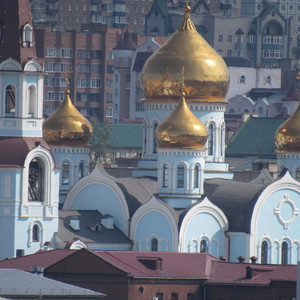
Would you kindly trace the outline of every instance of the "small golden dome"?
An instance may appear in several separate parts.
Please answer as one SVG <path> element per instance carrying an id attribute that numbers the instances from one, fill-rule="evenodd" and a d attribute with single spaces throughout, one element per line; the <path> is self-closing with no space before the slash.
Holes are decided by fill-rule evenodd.
<path id="1" fill-rule="evenodd" d="M 190 7 L 186 4 L 184 19 L 178 30 L 171 36 L 169 40 L 154 53 L 146 62 L 142 71 L 142 85 L 146 100 L 150 102 L 161 101 L 174 101 L 174 98 L 178 99 L 181 95 L 180 89 L 183 73 L 184 72 L 186 91 L 186 101 L 213 102 L 225 102 L 224 98 L 227 92 L 229 83 L 229 75 L 227 67 L 223 59 L 201 36 L 197 31 L 190 18 Z"/>
<path id="2" fill-rule="evenodd" d="M 175 148 L 184 149 L 205 150 L 205 145 L 208 135 L 207 130 L 205 126 L 191 111 L 187 105 L 185 99 L 184 94 L 181 98 L 177 107 L 163 122 L 161 122 L 157 128 L 155 133 L 159 148 Z"/>
<path id="3" fill-rule="evenodd" d="M 285 152 L 300 152 L 300 106 L 299 104 L 296 110 L 292 116 L 291 116 L 276 130 L 275 135 L 275 141 L 278 151 Z"/>
<path id="4" fill-rule="evenodd" d="M 92 126 L 88 120 L 74 107 L 70 98 L 70 91 L 67 89 L 65 93 L 65 99 L 56 111 L 44 122 L 43 127 L 43 131 L 44 139 L 51 144 L 62 144 L 77 143 L 81 144 L 86 145 L 90 139 L 92 135 L 93 130 Z"/>

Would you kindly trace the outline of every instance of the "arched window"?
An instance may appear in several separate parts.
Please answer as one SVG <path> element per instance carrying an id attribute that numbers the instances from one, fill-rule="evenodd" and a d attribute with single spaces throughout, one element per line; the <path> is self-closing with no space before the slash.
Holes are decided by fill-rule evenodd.
<path id="1" fill-rule="evenodd" d="M 184 186 L 184 167 L 183 165 L 179 165 L 177 168 L 177 188 L 183 188 Z"/>
<path id="2" fill-rule="evenodd" d="M 38 160 L 34 159 L 30 162 L 29 167 L 28 188 L 28 200 L 31 201 L 43 201 L 43 167 L 42 163 Z"/>
<path id="3" fill-rule="evenodd" d="M 197 164 L 194 168 L 194 184 L 193 182 L 194 188 L 199 188 L 199 167 Z"/>
<path id="4" fill-rule="evenodd" d="M 151 251 L 158 251 L 158 240 L 155 238 L 154 237 L 151 241 Z"/>
<path id="5" fill-rule="evenodd" d="M 271 84 L 272 82 L 271 76 L 267 76 L 266 78 L 266 82 L 267 84 Z"/>
<path id="6" fill-rule="evenodd" d="M 69 169 L 70 167 L 68 162 L 64 162 L 63 164 L 62 173 L 62 184 L 64 185 L 68 185 L 69 183 Z"/>
<path id="7" fill-rule="evenodd" d="M 283 242 L 281 246 L 281 264 L 288 264 L 288 244 L 287 242 Z"/>
<path id="8" fill-rule="evenodd" d="M 208 252 L 208 248 L 207 241 L 204 239 L 202 239 L 200 243 L 200 253 L 206 253 Z"/>
<path id="9" fill-rule="evenodd" d="M 27 46 L 26 45 L 30 47 L 32 46 L 33 39 L 32 34 L 32 27 L 28 24 L 27 23 L 24 27 L 23 32 L 23 37 L 22 35 L 23 41 L 23 47 Z"/>
<path id="10" fill-rule="evenodd" d="M 239 82 L 244 84 L 245 82 L 246 84 L 246 77 L 243 75 L 240 76 L 240 81 Z"/>
<path id="11" fill-rule="evenodd" d="M 268 249 L 269 251 L 268 243 L 265 241 L 263 241 L 261 245 L 261 264 L 268 264 Z"/>
<path id="12" fill-rule="evenodd" d="M 5 98 L 5 116 L 12 117 L 16 116 L 15 115 L 16 103 L 16 94 L 15 87 L 11 85 L 9 85 L 6 87 Z"/>
<path id="13" fill-rule="evenodd" d="M 84 162 L 80 162 L 78 170 L 78 175 L 79 179 L 83 177 L 84 175 Z"/>
<path id="14" fill-rule="evenodd" d="M 163 174 L 162 187 L 167 187 L 168 185 L 168 167 L 165 163 L 163 166 Z"/>
<path id="15" fill-rule="evenodd" d="M 157 153 L 157 140 L 156 142 L 155 132 L 158 125 L 158 123 L 154 123 L 153 130 L 153 153 Z"/>
<path id="16" fill-rule="evenodd" d="M 28 89 L 28 116 L 32 117 L 34 116 L 36 100 L 36 88 L 34 86 L 30 86 Z"/>
<path id="17" fill-rule="evenodd" d="M 300 168 L 297 168 L 296 171 L 296 180 L 299 181 L 300 181 Z"/>
<path id="18" fill-rule="evenodd" d="M 40 229 L 38 225 L 36 224 L 35 223 L 32 229 L 32 241 L 35 242 L 36 242 L 40 241 Z"/>
<path id="19" fill-rule="evenodd" d="M 212 124 L 210 124 L 208 128 L 208 155 L 213 155 L 213 148 L 214 132 L 214 128 Z"/>

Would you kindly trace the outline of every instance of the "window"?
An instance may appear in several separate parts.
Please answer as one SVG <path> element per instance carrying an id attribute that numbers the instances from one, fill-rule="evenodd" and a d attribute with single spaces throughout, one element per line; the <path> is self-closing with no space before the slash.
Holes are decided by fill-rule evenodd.
<path id="1" fill-rule="evenodd" d="M 267 76 L 266 78 L 266 82 L 267 84 L 271 84 L 272 82 L 272 80 L 270 76 Z"/>
<path id="2" fill-rule="evenodd" d="M 168 185 L 168 167 L 165 163 L 165 165 L 163 165 L 163 176 L 162 187 L 167 187 Z"/>
<path id="3" fill-rule="evenodd" d="M 177 188 L 183 188 L 184 186 L 184 167 L 183 165 L 179 165 L 177 168 Z"/>
<path id="4" fill-rule="evenodd" d="M 230 44 L 232 41 L 232 35 L 228 35 L 227 40 Z"/>
<path id="5" fill-rule="evenodd" d="M 240 75 L 240 79 L 239 83 L 245 84 L 246 82 L 246 78 L 243 74 L 241 77 Z"/>
<path id="6" fill-rule="evenodd" d="M 38 242 L 40 239 L 40 233 L 39 226 L 36 224 L 35 223 L 32 229 L 32 241 L 34 242 Z"/>
<path id="7" fill-rule="evenodd" d="M 36 100 L 36 89 L 35 87 L 31 85 L 28 89 L 28 116 L 32 117 L 34 116 Z"/>
<path id="8" fill-rule="evenodd" d="M 63 164 L 62 173 L 62 184 L 64 185 L 68 185 L 69 183 L 69 164 L 68 162 L 64 162 Z"/>
<path id="9" fill-rule="evenodd" d="M 299 181 L 300 181 L 300 168 L 297 168 L 296 173 L 296 180 Z"/>
<path id="10" fill-rule="evenodd" d="M 236 35 L 236 43 L 243 43 L 243 36 L 241 35 Z"/>
<path id="11" fill-rule="evenodd" d="M 250 44 L 254 44 L 256 41 L 255 36 L 253 35 L 249 35 L 248 37 L 248 41 Z"/>
<path id="12" fill-rule="evenodd" d="M 155 132 L 158 125 L 158 123 L 154 123 L 153 134 L 153 153 L 157 153 L 157 142 L 155 136 Z"/>
<path id="13" fill-rule="evenodd" d="M 214 133 L 214 129 L 212 124 L 210 124 L 208 128 L 208 155 L 213 155 L 213 145 Z"/>
<path id="14" fill-rule="evenodd" d="M 204 239 L 202 239 L 200 243 L 200 253 L 207 253 L 208 251 L 207 241 Z"/>
<path id="15" fill-rule="evenodd" d="M 288 264 L 288 244 L 287 242 L 283 242 L 281 246 L 281 264 Z"/>
<path id="16" fill-rule="evenodd" d="M 227 50 L 227 57 L 232 57 L 232 50 L 228 49 L 230 50 Z"/>
<path id="17" fill-rule="evenodd" d="M 80 162 L 78 171 L 78 175 L 79 179 L 83 177 L 84 175 L 84 162 Z"/>
<path id="18" fill-rule="evenodd" d="M 223 35 L 219 35 L 218 38 L 218 42 L 221 42 L 219 43 L 223 42 Z"/>
<path id="19" fill-rule="evenodd" d="M 172 293 L 171 296 L 171 300 L 178 300 L 179 299 L 178 294 L 179 293 Z"/>
<path id="20" fill-rule="evenodd" d="M 198 165 L 194 167 L 194 188 L 199 188 L 199 167 Z"/>
<path id="21" fill-rule="evenodd" d="M 163 300 L 163 293 L 156 293 L 156 296 L 157 300 Z"/>
<path id="22" fill-rule="evenodd" d="M 16 100 L 15 87 L 11 85 L 9 85 L 6 87 L 5 100 L 5 116 L 12 117 L 16 116 L 15 115 L 15 102 Z"/>
<path id="23" fill-rule="evenodd" d="M 151 241 L 151 251 L 158 251 L 158 240 L 155 238 L 154 237 Z"/>
<path id="24" fill-rule="evenodd" d="M 187 296 L 187 300 L 194 300 L 194 294 L 192 293 L 188 293 Z"/>
<path id="25" fill-rule="evenodd" d="M 28 200 L 31 201 L 43 201 L 43 168 L 42 164 L 39 160 L 35 159 L 34 159 L 30 162 L 29 166 L 28 187 Z"/>
<path id="26" fill-rule="evenodd" d="M 265 241 L 263 241 L 261 245 L 261 263 L 263 264 L 267 264 L 268 262 L 268 243 Z"/>
<path id="27" fill-rule="evenodd" d="M 102 85 L 101 80 L 100 78 L 89 78 L 81 77 L 76 79 L 76 87 L 81 88 L 101 88 Z"/>
<path id="28" fill-rule="evenodd" d="M 28 47 L 31 47 L 33 42 L 32 33 L 32 27 L 28 24 L 27 23 L 24 27 L 23 32 L 23 46 L 24 48 L 27 44 Z"/>

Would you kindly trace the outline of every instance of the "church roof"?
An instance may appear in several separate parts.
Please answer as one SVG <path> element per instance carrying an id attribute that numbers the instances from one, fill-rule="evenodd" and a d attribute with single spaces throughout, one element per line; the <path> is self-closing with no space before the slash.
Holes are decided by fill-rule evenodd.
<path id="1" fill-rule="evenodd" d="M 18 137 L 20 138 L 12 137 L 0 137 L 0 167 L 12 167 L 10 166 L 19 167 L 23 167 L 28 153 L 34 148 L 39 146 L 39 145 L 49 150 L 50 150 L 49 146 L 43 138 L 35 137 Z"/>
<path id="2" fill-rule="evenodd" d="M 101 225 L 101 220 L 105 217 L 97 211 L 83 210 L 59 210 L 59 229 L 57 235 L 62 241 L 67 242 L 77 239 L 81 241 L 86 244 L 92 243 L 113 244 L 130 244 L 130 240 L 121 230 L 114 226 L 114 229 L 108 229 Z M 79 220 L 79 230 L 74 230 L 70 225 L 70 221 L 74 219 Z M 101 230 L 95 230 L 96 225 L 100 225 Z"/>
<path id="3" fill-rule="evenodd" d="M 254 206 L 256 201 L 266 185 L 222 179 L 210 179 L 205 181 L 204 186 L 205 195 L 211 202 L 219 207 L 223 211 L 227 218 L 229 223 L 229 231 L 236 232 L 243 232 L 250 233 L 251 218 Z"/>
<path id="4" fill-rule="evenodd" d="M 274 134 L 278 127 L 284 122 L 285 118 L 272 118 L 256 117 L 250 116 L 247 120 L 238 130 L 227 146 L 226 151 L 226 157 L 248 157 L 253 156 L 263 158 L 275 158 L 275 149 Z"/>

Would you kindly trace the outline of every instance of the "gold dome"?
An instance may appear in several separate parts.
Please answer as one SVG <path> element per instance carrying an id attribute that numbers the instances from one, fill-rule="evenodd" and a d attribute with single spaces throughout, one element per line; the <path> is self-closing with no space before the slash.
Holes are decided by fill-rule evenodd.
<path id="1" fill-rule="evenodd" d="M 67 89 L 65 93 L 65 99 L 56 111 L 44 122 L 43 127 L 43 131 L 44 139 L 48 142 L 54 144 L 58 143 L 59 144 L 77 143 L 83 145 L 87 144 L 90 139 L 92 135 L 93 130 L 92 126 L 88 120 L 74 107 L 70 98 L 70 91 Z"/>
<path id="2" fill-rule="evenodd" d="M 207 130 L 205 126 L 191 111 L 187 105 L 183 94 L 176 109 L 162 122 L 158 126 L 155 133 L 159 148 L 175 148 L 184 149 L 205 150 L 205 145 L 208 135 Z"/>
<path id="3" fill-rule="evenodd" d="M 299 104 L 296 110 L 292 116 L 291 116 L 276 130 L 275 135 L 275 141 L 278 151 L 285 152 L 300 152 L 300 106 Z"/>
<path id="4" fill-rule="evenodd" d="M 162 46 L 148 59 L 143 68 L 142 73 L 142 85 L 146 100 L 150 102 L 161 101 L 174 101 L 174 98 L 178 99 L 181 95 L 180 90 L 183 74 L 185 78 L 184 83 L 186 87 L 186 101 L 213 102 L 228 102 L 223 99 L 227 93 L 229 82 L 229 75 L 227 67 L 223 59 L 201 36 L 197 31 L 190 18 L 190 7 L 186 4 L 184 19 L 180 27 L 170 38 L 166 43 Z"/>

